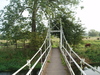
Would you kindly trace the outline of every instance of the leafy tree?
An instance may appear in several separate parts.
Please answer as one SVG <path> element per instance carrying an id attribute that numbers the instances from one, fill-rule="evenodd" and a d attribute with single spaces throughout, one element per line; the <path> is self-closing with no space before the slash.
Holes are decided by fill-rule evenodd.
<path id="1" fill-rule="evenodd" d="M 64 5 L 69 6 L 67 5 L 73 5 L 78 4 L 79 1 L 77 0 L 10 0 L 10 4 L 9 5 L 5 7 L 4 20 L 6 20 L 2 23 L 6 23 L 3 25 L 7 24 L 11 24 L 10 25 L 6 25 L 10 27 L 11 25 L 12 23 L 12 25 L 18 21 L 19 23 L 21 18 L 21 20 L 24 19 L 25 22 L 25 18 L 23 18 L 22 14 L 26 9 L 28 11 L 30 15 L 29 20 L 30 18 L 30 24 L 32 32 L 34 31 L 35 33 L 36 29 L 36 23 L 41 22 L 41 20 L 45 18 L 49 18 L 51 15 L 53 18 L 55 12 L 56 13 L 58 11 L 63 11 Z M 67 8 L 67 10 L 69 10 L 68 6 Z"/>
<path id="2" fill-rule="evenodd" d="M 89 36 L 99 36 L 99 32 L 93 29 L 91 29 L 88 33 Z"/>
<path id="3" fill-rule="evenodd" d="M 100 37 L 100 33 L 99 31 L 99 35 Z"/>
<path id="4" fill-rule="evenodd" d="M 21 34 L 16 35 L 18 34 L 16 33 L 28 32 L 26 31 L 37 32 L 35 31 L 39 32 L 37 31 L 41 32 L 40 31 L 36 29 L 40 29 L 42 26 L 42 29 L 45 29 L 42 23 L 42 20 L 46 19 L 44 20 L 53 19 L 59 11 L 60 15 L 61 14 L 67 13 L 66 12 L 70 14 L 71 13 L 71 9 L 70 9 L 73 5 L 77 5 L 79 2 L 79 0 L 10 0 L 10 4 L 4 7 L 6 8 L 4 8 L 5 10 L 0 12 L 4 13 L 3 14 L 3 18 L 1 19 L 2 23 L 2 27 L 1 31 L 3 31 L 3 33 L 8 37 L 6 38 L 11 39 L 13 36 L 13 39 L 18 40 L 19 38 L 19 36 L 17 36 Z M 26 17 L 22 15 L 24 11 L 27 11 L 29 13 L 28 17 Z M 17 32 L 15 29 L 16 29 L 17 26 L 19 28 Z"/>
<path id="5" fill-rule="evenodd" d="M 61 20 L 64 32 L 66 38 L 69 43 L 74 46 L 75 45 L 79 44 L 82 40 L 84 32 L 84 28 L 82 26 L 79 22 L 80 21 L 75 22 L 77 21 L 71 20 L 70 16 L 69 18 L 67 14 L 63 15 L 65 14 L 61 15 L 58 14 L 56 18 L 51 22 L 53 26 L 54 25 L 58 25 L 56 26 L 60 27 L 60 24 L 57 18 L 59 18 L 57 17 L 61 18 Z M 57 28 L 55 27 L 53 28 L 57 30 Z"/>

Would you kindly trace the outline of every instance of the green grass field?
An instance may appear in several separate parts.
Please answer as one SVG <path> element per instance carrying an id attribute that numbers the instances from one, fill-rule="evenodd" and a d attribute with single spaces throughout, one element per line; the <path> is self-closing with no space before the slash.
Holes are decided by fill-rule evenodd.
<path id="1" fill-rule="evenodd" d="M 59 47 L 59 38 L 52 36 L 52 40 L 51 38 L 52 43 L 52 47 L 55 48 Z"/>
<path id="2" fill-rule="evenodd" d="M 89 62 L 96 63 L 100 63 L 100 40 L 97 40 L 97 37 L 90 37 L 92 38 L 84 39 L 83 38 L 83 42 L 78 45 L 75 49 L 76 52 L 82 57 L 86 58 L 90 60 Z M 88 43 L 92 45 L 89 47 L 85 47 L 85 44 L 89 44 Z"/>
<path id="3" fill-rule="evenodd" d="M 7 71 L 12 70 L 16 70 L 23 66 L 27 61 L 27 59 L 29 59 L 34 55 L 36 51 L 28 49 L 29 48 L 24 49 L 23 47 L 23 43 L 20 41 L 18 41 L 18 47 L 16 48 L 17 47 L 13 44 L 9 44 L 7 48 L 6 41 L 7 40 L 0 40 L 0 71 Z M 40 63 L 39 65 L 35 68 L 39 68 L 40 67 Z M 29 69 L 27 68 L 29 67 L 25 68 L 25 69 Z"/>

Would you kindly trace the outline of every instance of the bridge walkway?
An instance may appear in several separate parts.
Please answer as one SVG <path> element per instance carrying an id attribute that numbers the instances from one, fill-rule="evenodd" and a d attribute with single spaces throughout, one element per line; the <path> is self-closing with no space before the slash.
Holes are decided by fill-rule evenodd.
<path id="1" fill-rule="evenodd" d="M 51 54 L 50 61 L 47 67 L 44 75 L 70 75 L 69 70 L 68 72 L 67 66 L 65 67 L 62 63 L 59 49 L 57 48 L 53 48 Z"/>

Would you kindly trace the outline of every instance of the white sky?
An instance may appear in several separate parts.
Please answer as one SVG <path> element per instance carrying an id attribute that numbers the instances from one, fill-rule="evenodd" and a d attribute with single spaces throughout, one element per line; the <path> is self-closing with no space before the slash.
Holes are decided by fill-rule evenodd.
<path id="1" fill-rule="evenodd" d="M 0 10 L 4 8 L 3 7 L 9 3 L 9 1 L 7 0 L 0 0 Z"/>
<path id="2" fill-rule="evenodd" d="M 85 30 L 87 31 L 91 29 L 94 29 L 98 31 L 100 31 L 100 20 L 99 22 L 100 18 L 100 0 L 83 0 L 83 1 L 80 5 L 80 6 L 84 6 L 84 9 L 81 10 L 79 7 L 77 10 L 77 15 L 76 16 L 80 18 L 82 22 L 82 24 L 84 24 L 83 28 L 84 27 L 88 28 Z M 9 3 L 8 1 L 10 0 L 1 0 L 0 3 L 0 9 L 4 9 L 2 8 Z"/>
<path id="3" fill-rule="evenodd" d="M 95 29 L 96 31 L 100 31 L 100 0 L 83 0 L 83 3 L 79 4 L 84 6 L 84 9 L 81 10 L 80 7 L 77 11 L 77 15 L 75 16 L 78 16 L 81 20 L 84 25 L 84 27 L 88 28 L 85 30 L 87 31 L 91 29 Z"/>

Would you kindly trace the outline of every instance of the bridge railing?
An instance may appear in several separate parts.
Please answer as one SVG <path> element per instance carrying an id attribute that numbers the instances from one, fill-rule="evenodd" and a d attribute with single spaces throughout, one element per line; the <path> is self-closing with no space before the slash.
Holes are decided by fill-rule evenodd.
<path id="1" fill-rule="evenodd" d="M 41 62 L 41 66 L 42 68 L 40 69 L 42 69 L 44 64 L 45 64 L 48 54 L 49 53 L 51 49 L 50 36 L 47 32 L 47 35 L 43 43 L 39 49 L 36 53 L 31 59 L 27 60 L 27 63 L 24 65 L 14 73 L 11 75 L 16 75 L 22 70 L 26 67 L 29 66 L 29 71 L 24 75 L 31 75 L 33 70 L 36 66 L 37 64 Z M 33 62 L 34 58 L 36 60 L 35 63 L 33 63 L 34 61 Z M 42 71 L 43 70 L 40 70 L 39 75 Z M 37 61 L 35 58 L 37 58 L 38 57 Z M 39 55 L 40 55 L 40 56 L 39 57 Z M 32 66 L 32 64 L 33 64 L 33 65 Z"/>
<path id="2" fill-rule="evenodd" d="M 86 62 L 83 60 L 71 49 L 71 53 L 72 52 L 76 55 L 77 59 L 78 57 L 81 62 L 82 60 L 82 63 L 86 65 L 92 69 L 100 74 L 100 70 L 99 72 L 98 70 L 94 68 Z"/>
<path id="3" fill-rule="evenodd" d="M 67 52 L 67 54 L 70 58 L 70 60 L 68 64 L 71 64 L 72 61 L 75 65 L 76 65 L 79 70 L 80 70 L 81 74 L 86 75 L 86 74 L 82 69 L 82 65 L 80 67 L 71 55 L 72 52 L 80 61 L 80 64 L 85 64 L 86 65 L 92 69 L 100 74 L 100 70 L 99 72 L 98 70 L 94 68 L 90 65 L 87 63 L 76 54 L 70 46 L 67 41 L 63 32 L 63 36 L 62 40 L 63 38 L 61 50 L 63 53 L 64 55 L 65 53 L 65 57 Z M 74 74 L 72 69 L 70 69 L 70 71 L 72 74 L 70 75 L 75 75 L 75 72 Z M 69 68 L 71 68 L 71 65 L 70 66 Z"/>
<path id="4" fill-rule="evenodd" d="M 75 75 L 75 74 L 72 68 L 70 63 L 67 58 L 64 50 L 62 49 L 60 49 L 63 56 L 65 60 L 67 66 L 69 70 L 71 75 Z"/>

